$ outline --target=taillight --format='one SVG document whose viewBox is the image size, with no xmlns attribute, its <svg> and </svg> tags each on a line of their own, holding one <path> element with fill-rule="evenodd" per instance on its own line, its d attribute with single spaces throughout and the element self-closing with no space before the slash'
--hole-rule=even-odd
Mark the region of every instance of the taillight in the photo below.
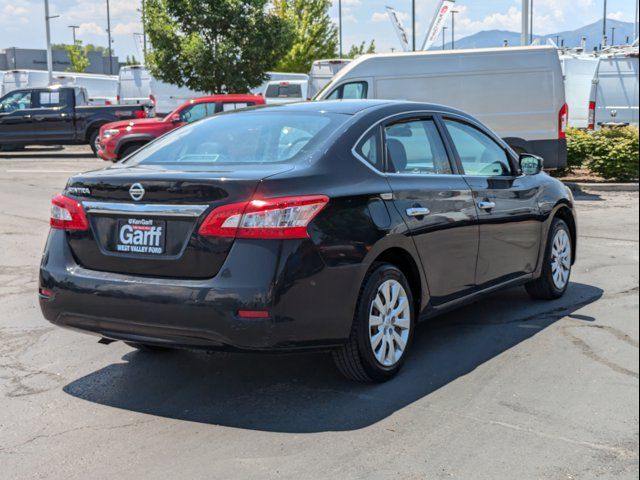
<svg viewBox="0 0 640 480">
<path fill-rule="evenodd" d="M 83 208 L 80 203 L 61 194 L 57 194 L 52 200 L 50 220 L 50 226 L 55 229 L 72 230 L 88 230 L 89 226 L 88 221 Z"/>
<path fill-rule="evenodd" d="M 594 101 L 590 101 L 589 103 L 588 116 L 588 127 L 586 127 L 590 130 L 594 130 L 595 128 L 595 118 L 596 102 Z"/>
<path fill-rule="evenodd" d="M 120 95 L 117 95 L 116 97 L 116 101 L 119 105 L 121 100 L 121 99 Z"/>
<path fill-rule="evenodd" d="M 112 102 L 108 100 L 105 100 L 105 105 L 107 106 L 111 106 L 112 104 Z"/>
<path fill-rule="evenodd" d="M 155 107 L 157 106 L 157 102 L 155 97 L 153 96 L 155 95 L 149 95 L 149 98 L 153 106 Z"/>
<path fill-rule="evenodd" d="M 141 110 L 137 110 L 134 112 L 134 116 L 137 118 L 146 118 L 147 114 L 146 115 L 146 111 L 144 108 Z"/>
<path fill-rule="evenodd" d="M 243 202 L 226 205 L 216 208 L 209 214 L 200 227 L 199 234 L 205 236 L 271 239 L 285 239 L 308 238 L 307 226 L 313 219 L 328 203 L 328 197 L 321 195 L 308 196 L 284 197 L 265 199 L 255 199 L 248 202 Z"/>
<path fill-rule="evenodd" d="M 568 105 L 565 103 L 562 107 L 559 112 L 558 123 L 558 139 L 566 139 L 566 129 L 568 122 Z"/>
</svg>

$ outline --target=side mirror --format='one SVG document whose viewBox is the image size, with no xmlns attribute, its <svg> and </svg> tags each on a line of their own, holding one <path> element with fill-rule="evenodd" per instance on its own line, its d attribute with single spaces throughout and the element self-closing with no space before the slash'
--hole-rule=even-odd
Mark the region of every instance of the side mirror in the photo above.
<svg viewBox="0 0 640 480">
<path fill-rule="evenodd" d="M 173 123 L 181 123 L 182 121 L 180 114 L 175 114 L 170 117 L 170 122 Z"/>
<path fill-rule="evenodd" d="M 536 175 L 542 171 L 543 167 L 543 159 L 537 156 L 525 153 L 520 155 L 519 158 L 520 169 L 524 175 Z"/>
</svg>

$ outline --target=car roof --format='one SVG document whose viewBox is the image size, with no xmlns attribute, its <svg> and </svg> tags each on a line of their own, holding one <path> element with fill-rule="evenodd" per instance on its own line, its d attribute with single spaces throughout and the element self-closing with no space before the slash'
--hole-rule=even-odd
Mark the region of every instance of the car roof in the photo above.
<svg viewBox="0 0 640 480">
<path fill-rule="evenodd" d="M 218 101 L 225 102 L 233 102 L 254 101 L 257 99 L 261 99 L 262 97 L 258 95 L 246 94 L 221 94 L 217 95 L 213 95 L 197 97 L 189 100 L 189 102 L 193 103 L 212 102 Z"/>
<path fill-rule="evenodd" d="M 404 108 L 408 111 L 433 111 L 454 113 L 468 118 L 468 114 L 452 108 L 437 104 L 396 100 L 362 100 L 329 100 L 305 102 L 293 103 L 263 107 L 263 109 L 279 108 L 283 108 L 289 111 L 314 112 L 324 112 L 354 115 L 365 110 L 371 111 L 389 108 L 396 110 Z"/>
</svg>

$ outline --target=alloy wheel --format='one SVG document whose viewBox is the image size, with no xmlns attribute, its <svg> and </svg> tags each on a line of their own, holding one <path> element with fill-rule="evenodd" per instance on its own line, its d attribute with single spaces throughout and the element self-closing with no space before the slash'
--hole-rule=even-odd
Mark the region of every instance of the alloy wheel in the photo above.
<svg viewBox="0 0 640 480">
<path fill-rule="evenodd" d="M 552 277 L 555 287 L 560 290 L 564 289 L 568 282 L 571 269 L 571 242 L 568 233 L 563 229 L 559 229 L 556 233 L 553 240 L 551 254 L 551 263 Z"/>
</svg>

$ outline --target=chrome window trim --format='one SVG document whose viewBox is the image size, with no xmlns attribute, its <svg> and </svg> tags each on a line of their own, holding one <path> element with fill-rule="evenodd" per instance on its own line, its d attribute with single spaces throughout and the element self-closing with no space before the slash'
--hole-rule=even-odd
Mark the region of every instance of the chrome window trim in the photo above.
<svg viewBox="0 0 640 480">
<path fill-rule="evenodd" d="M 120 203 L 106 202 L 84 201 L 82 204 L 86 212 L 91 214 L 106 215 L 116 215 L 120 214 L 125 215 L 162 216 L 163 217 L 183 217 L 196 218 L 201 216 L 210 206 L 208 205 L 182 205 L 160 204 L 142 204 Z"/>
</svg>

